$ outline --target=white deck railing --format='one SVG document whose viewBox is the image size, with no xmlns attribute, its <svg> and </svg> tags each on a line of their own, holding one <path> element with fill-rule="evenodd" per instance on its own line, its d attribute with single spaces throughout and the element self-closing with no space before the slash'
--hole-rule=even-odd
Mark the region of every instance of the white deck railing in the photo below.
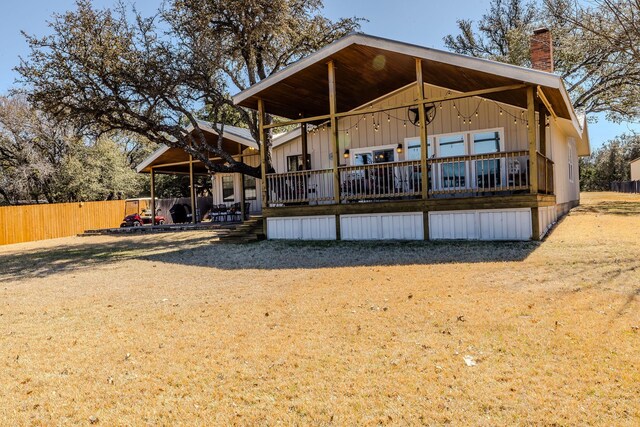
<svg viewBox="0 0 640 427">
<path fill-rule="evenodd" d="M 430 176 L 430 183 L 429 194 L 434 195 L 464 193 L 492 193 L 509 191 L 528 190 L 530 183 L 528 169 L 528 161 L 529 157 L 527 151 L 517 151 L 515 152 L 506 152 L 428 159 L 428 164 Z"/>
<path fill-rule="evenodd" d="M 428 197 L 437 197 L 445 195 L 482 196 L 488 194 L 507 194 L 530 189 L 530 184 L 528 151 L 507 152 L 427 159 L 427 166 L 429 186 Z M 421 197 L 422 192 L 422 170 L 420 161 L 405 161 L 352 166 L 338 167 L 340 198 L 341 202 L 360 201 L 393 200 Z M 326 204 L 335 202 L 334 193 L 333 169 L 326 169 L 281 173 L 267 174 L 268 206 L 276 206 L 303 204 Z M 538 179 L 541 193 L 553 194 L 553 162 L 538 153 Z"/>
<path fill-rule="evenodd" d="M 383 163 L 355 166 L 339 167 L 341 200 L 353 200 L 384 199 L 417 196 L 421 195 L 420 174 L 420 161 L 406 161 L 402 162 Z"/>
<path fill-rule="evenodd" d="M 313 170 L 282 173 L 267 174 L 267 186 L 268 202 L 270 206 L 276 205 L 293 204 L 326 203 L 334 200 L 333 181 L 333 169 L 326 169 L 324 170 Z"/>
</svg>

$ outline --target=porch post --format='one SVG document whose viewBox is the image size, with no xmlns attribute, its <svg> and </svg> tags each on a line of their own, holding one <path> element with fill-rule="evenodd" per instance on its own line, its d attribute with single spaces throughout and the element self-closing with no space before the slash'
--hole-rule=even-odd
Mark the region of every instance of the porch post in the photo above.
<svg viewBox="0 0 640 427">
<path fill-rule="evenodd" d="M 416 79 L 419 105 L 418 105 L 420 128 L 421 156 L 421 170 L 422 198 L 426 200 L 428 197 L 428 180 L 427 159 L 428 155 L 427 136 L 427 131 L 426 116 L 423 102 L 425 98 L 422 68 L 422 60 L 416 57 Z"/>
<path fill-rule="evenodd" d="M 529 161 L 530 194 L 537 195 L 538 191 L 538 163 L 536 137 L 535 114 L 534 86 L 527 86 L 527 115 L 528 129 Z M 532 234 L 532 241 L 540 241 L 539 207 L 538 209 L 537 200 L 535 206 L 531 208 Z"/>
<path fill-rule="evenodd" d="M 539 150 L 542 155 L 547 156 L 546 141 L 546 125 L 547 113 L 546 108 L 542 102 L 538 102 L 538 107 L 539 119 L 538 128 L 540 145 Z"/>
<path fill-rule="evenodd" d="M 527 86 L 527 110 L 528 132 L 529 158 L 529 171 L 530 193 L 533 194 L 538 194 L 538 166 L 537 151 L 536 136 L 535 115 L 534 86 Z"/>
<path fill-rule="evenodd" d="M 425 109 L 424 98 L 425 100 L 422 66 L 422 60 L 418 58 L 415 59 L 416 71 L 416 80 L 419 104 L 418 105 L 420 129 L 420 137 L 421 155 L 420 159 L 421 163 L 421 186 L 422 192 L 421 196 L 423 200 L 428 199 L 428 187 L 429 183 L 428 178 L 428 171 L 427 160 L 428 154 L 427 133 L 427 129 Z M 429 220 L 428 211 L 423 211 L 423 226 L 424 240 L 429 240 Z"/>
<path fill-rule="evenodd" d="M 241 221 L 244 222 L 246 217 L 245 206 L 245 184 L 244 179 L 245 175 L 242 173 L 240 174 L 241 180 L 241 193 L 240 197 L 241 201 Z M 238 142 L 239 157 L 241 161 L 244 159 L 243 150 L 243 146 L 239 143 Z"/>
<path fill-rule="evenodd" d="M 335 70 L 335 65 L 332 59 L 328 64 L 328 73 L 329 91 L 330 111 L 331 135 L 331 144 L 333 156 L 332 162 L 333 172 L 334 202 L 338 205 L 340 202 L 340 177 L 338 168 L 339 162 L 339 154 L 338 122 L 336 117 L 337 109 L 336 87 Z M 335 215 L 336 227 L 336 240 L 341 240 L 340 219 L 340 215 Z M 306 162 L 305 158 L 302 162 Z"/>
<path fill-rule="evenodd" d="M 546 108 L 542 102 L 538 102 L 538 126 L 539 148 L 540 153 L 547 158 L 546 141 Z M 549 189 L 548 181 L 549 177 L 548 170 L 548 163 L 545 159 L 544 166 L 544 184 L 539 183 L 539 187 L 540 187 L 544 190 L 545 194 L 548 194 L 548 187 Z"/>
<path fill-rule="evenodd" d="M 244 222 L 246 218 L 245 197 L 245 176 L 242 172 L 242 174 L 240 174 L 241 180 L 241 198 L 240 196 L 241 202 L 241 221 Z"/>
<path fill-rule="evenodd" d="M 307 170 L 307 159 L 306 161 L 308 154 L 308 145 L 307 124 L 303 122 L 300 126 L 301 132 L 302 155 L 303 169 L 303 170 Z"/>
<path fill-rule="evenodd" d="M 155 195 L 155 172 L 153 168 L 151 168 L 150 175 L 150 185 L 151 207 L 151 211 L 152 209 L 151 218 L 151 222 L 152 226 L 156 226 L 155 219 L 156 206 Z"/>
<path fill-rule="evenodd" d="M 263 217 L 267 206 L 267 193 L 268 193 L 266 176 L 267 160 L 267 151 L 264 124 L 266 119 L 264 103 L 262 99 L 258 99 L 258 105 L 259 137 L 260 158 L 261 168 L 261 188 L 262 200 L 261 198 L 262 211 Z M 265 216 L 263 223 L 263 232 L 265 236 L 268 236 L 267 231 L 267 220 Z"/>
<path fill-rule="evenodd" d="M 332 163 L 334 179 L 334 200 L 336 204 L 340 204 L 340 180 L 338 168 L 339 162 L 339 144 L 336 114 L 337 110 L 336 90 L 335 69 L 334 61 L 328 61 L 328 68 L 329 95 L 330 107 L 331 142 L 331 146 L 333 155 Z"/>
<path fill-rule="evenodd" d="M 192 224 L 196 224 L 197 220 L 196 211 L 196 203 L 195 194 L 194 181 L 193 162 L 193 158 L 190 154 L 189 171 L 190 196 L 192 212 Z"/>
</svg>

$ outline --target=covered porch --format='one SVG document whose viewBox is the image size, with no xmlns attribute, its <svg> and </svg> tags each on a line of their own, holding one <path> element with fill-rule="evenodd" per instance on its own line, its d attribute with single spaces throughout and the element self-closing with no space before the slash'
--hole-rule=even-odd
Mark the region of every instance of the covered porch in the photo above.
<svg viewBox="0 0 640 427">
<path fill-rule="evenodd" d="M 356 34 L 345 38 L 235 97 L 235 103 L 258 110 L 263 120 L 267 113 L 290 119 L 272 123 L 262 122 L 262 133 L 284 126 L 300 126 L 301 158 L 312 160 L 299 163 L 297 170 L 264 170 L 263 191 L 264 207 L 284 207 L 292 205 L 389 201 L 420 198 L 424 200 L 457 197 L 505 196 L 524 193 L 554 195 L 554 162 L 548 154 L 547 129 L 550 121 L 564 120 L 564 126 L 577 123 L 560 79 L 550 74 L 490 62 L 364 35 Z M 503 128 L 482 129 L 475 125 L 484 100 L 499 107 L 499 116 L 506 115 L 525 130 L 518 141 Z M 431 135 L 433 116 L 444 107 L 458 115 L 447 119 L 459 123 L 461 131 Z M 330 164 L 309 157 L 309 133 L 326 135 L 322 143 L 329 153 Z M 394 136 L 393 127 L 419 127 L 419 136 L 412 141 Z M 408 100 L 381 101 L 390 94 L 411 87 L 415 96 Z M 444 95 L 425 94 L 426 85 L 442 88 Z M 360 146 L 355 149 L 350 143 L 356 132 L 360 132 Z M 477 107 L 463 111 L 462 105 L 470 100 L 477 101 Z M 486 149 L 492 138 L 496 141 L 492 149 Z"/>
<path fill-rule="evenodd" d="M 189 217 L 189 222 L 195 224 L 207 220 L 213 222 L 241 222 L 249 217 L 250 212 L 255 211 L 256 197 L 256 190 L 259 180 L 240 174 L 225 174 L 218 176 L 210 173 L 202 161 L 195 159 L 182 149 L 162 146 L 137 167 L 137 172 L 150 174 L 150 189 L 152 204 L 152 211 L 156 211 L 158 204 L 156 193 L 156 179 L 159 174 L 188 176 L 189 182 L 189 193 L 185 200 L 185 204 L 189 203 L 192 213 Z M 257 145 L 247 129 L 225 125 L 222 146 L 223 150 L 238 160 L 258 164 L 258 154 Z M 196 189 L 196 178 L 205 178 L 211 187 L 211 198 L 198 197 Z M 204 121 L 198 124 L 210 144 L 216 145 L 218 140 L 217 132 Z M 228 192 L 231 196 L 230 200 L 225 189 L 227 175 L 232 178 L 231 187 Z M 209 155 L 209 159 L 215 162 L 224 163 L 223 159 Z"/>
</svg>

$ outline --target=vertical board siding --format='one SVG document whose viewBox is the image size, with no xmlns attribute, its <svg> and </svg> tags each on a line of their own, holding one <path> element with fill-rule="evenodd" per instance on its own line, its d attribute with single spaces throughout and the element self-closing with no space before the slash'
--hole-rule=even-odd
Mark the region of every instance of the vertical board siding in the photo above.
<svg viewBox="0 0 640 427">
<path fill-rule="evenodd" d="M 453 108 L 453 101 L 442 102 L 442 109 L 438 103 L 435 119 L 427 127 L 427 136 L 487 129 L 504 128 L 504 151 L 514 151 L 528 149 L 526 121 L 521 120 L 522 109 L 488 101 L 482 101 L 481 97 L 455 100 L 456 109 Z M 419 137 L 419 128 L 410 123 L 407 117 L 407 108 L 374 114 L 372 119 L 371 115 L 347 117 L 338 120 L 340 153 L 339 164 L 350 163 L 342 157 L 343 150 L 404 143 L 405 138 Z M 317 131 L 310 129 L 308 135 L 308 143 L 312 169 L 331 169 L 331 158 L 330 130 L 321 126 Z M 286 172 L 286 156 L 302 154 L 301 137 L 273 148 L 272 154 L 274 169 L 279 173 Z M 417 90 L 414 83 L 410 86 L 388 97 L 372 103 L 374 107 L 390 106 L 417 100 Z M 425 85 L 425 94 L 427 98 L 441 97 L 447 95 L 447 89 Z M 471 116 L 471 124 L 462 122 L 458 117 L 458 111 L 467 116 Z M 373 118 L 380 126 L 377 132 L 373 130 Z M 404 152 L 398 160 L 404 160 Z M 473 115 L 477 108 L 478 116 Z"/>
<path fill-rule="evenodd" d="M 542 207 L 538 208 L 539 214 L 539 222 L 540 238 L 544 237 L 553 225 L 557 221 L 558 215 L 556 210 L 556 206 L 551 206 L 547 207 Z"/>
<path fill-rule="evenodd" d="M 82 233 L 86 230 L 93 229 L 119 227 L 124 216 L 125 200 L 111 201 L 55 204 L 47 204 L 0 207 L 0 245 L 1 245 L 72 236 Z"/>
<path fill-rule="evenodd" d="M 341 215 L 340 220 L 341 238 L 344 240 L 423 240 L 424 236 L 423 223 L 423 215 L 420 211 L 416 213 L 363 214 L 355 215 Z"/>
<path fill-rule="evenodd" d="M 430 238 L 434 240 L 449 239 L 472 240 L 527 240 L 531 238 L 531 211 L 527 208 L 521 209 L 488 210 L 474 211 L 429 212 L 429 226 Z"/>
<path fill-rule="evenodd" d="M 328 216 L 291 217 L 281 218 L 267 218 L 267 229 L 268 239 L 305 240 L 336 240 L 336 220 L 334 215 Z"/>
</svg>

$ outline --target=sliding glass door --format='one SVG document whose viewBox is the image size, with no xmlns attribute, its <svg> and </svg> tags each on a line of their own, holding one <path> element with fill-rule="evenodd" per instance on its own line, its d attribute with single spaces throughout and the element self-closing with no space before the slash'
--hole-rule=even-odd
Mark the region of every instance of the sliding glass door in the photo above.
<svg viewBox="0 0 640 427">
<path fill-rule="evenodd" d="M 504 181 L 502 160 L 495 158 L 484 159 L 476 160 L 473 165 L 473 174 L 477 188 L 482 189 L 494 188 L 502 186 Z M 472 133 L 473 154 L 486 154 L 499 153 L 501 150 L 501 140 L 499 131 L 492 131 L 488 132 Z"/>
<path fill-rule="evenodd" d="M 467 175 L 468 177 L 467 164 L 463 159 L 459 160 L 454 158 L 458 156 L 464 156 L 468 154 L 467 147 L 464 134 L 454 134 L 450 135 L 436 137 L 438 154 L 438 157 L 443 158 L 453 157 L 452 161 L 441 163 L 439 169 L 439 174 L 440 178 L 438 187 L 444 190 L 456 190 L 466 188 L 468 184 Z"/>
</svg>

